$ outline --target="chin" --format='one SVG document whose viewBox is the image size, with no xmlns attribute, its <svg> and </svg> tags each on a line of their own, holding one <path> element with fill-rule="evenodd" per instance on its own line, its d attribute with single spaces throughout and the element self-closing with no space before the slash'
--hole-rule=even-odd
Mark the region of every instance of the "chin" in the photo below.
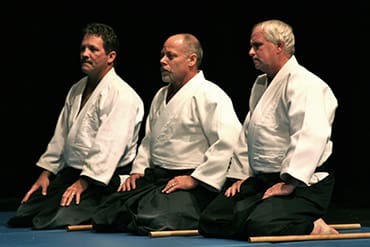
<svg viewBox="0 0 370 247">
<path fill-rule="evenodd" d="M 171 82 L 170 78 L 166 76 L 162 76 L 162 81 L 166 83 L 170 83 Z"/>
</svg>

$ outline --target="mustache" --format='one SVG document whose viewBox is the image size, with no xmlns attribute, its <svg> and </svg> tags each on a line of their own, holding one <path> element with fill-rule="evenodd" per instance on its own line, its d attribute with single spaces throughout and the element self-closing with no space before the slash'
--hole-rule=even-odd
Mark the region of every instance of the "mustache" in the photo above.
<svg viewBox="0 0 370 247">
<path fill-rule="evenodd" d="M 91 64 L 93 63 L 86 58 L 81 58 L 80 61 L 81 64 L 86 63 Z"/>
</svg>

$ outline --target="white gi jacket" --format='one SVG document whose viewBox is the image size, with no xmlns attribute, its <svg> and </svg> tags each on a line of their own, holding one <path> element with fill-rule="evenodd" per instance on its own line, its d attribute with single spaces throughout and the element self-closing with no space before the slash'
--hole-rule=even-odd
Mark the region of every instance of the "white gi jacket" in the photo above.
<svg viewBox="0 0 370 247">
<path fill-rule="evenodd" d="M 250 110 L 245 119 L 243 126 L 227 177 L 244 179 L 257 173 L 265 173 L 280 172 L 282 179 L 287 174 L 309 186 L 309 185 L 319 181 L 329 174 L 315 172 L 315 169 L 323 164 L 332 153 L 332 143 L 330 139 L 335 112 L 337 105 L 337 100 L 328 85 L 315 75 L 299 65 L 294 55 L 289 60 L 276 75 L 268 87 L 266 74 L 258 76 L 252 88 L 250 100 Z"/>
<path fill-rule="evenodd" d="M 226 178 L 226 173 L 232 154 L 232 148 L 236 143 L 241 128 L 241 124 L 233 107 L 232 101 L 220 87 L 204 78 L 203 72 L 199 71 L 196 75 L 181 88 L 166 105 L 167 86 L 162 87 L 155 95 L 146 121 L 145 135 L 139 147 L 137 156 L 134 161 L 131 173 L 144 173 L 145 168 L 154 165 L 169 169 L 196 169 L 191 175 L 195 178 L 218 190 L 220 190 Z"/>
<path fill-rule="evenodd" d="M 116 168 L 128 164 L 135 158 L 140 127 L 144 114 L 144 107 L 142 99 L 139 96 L 129 85 L 118 76 L 113 67 L 102 79 L 80 112 L 79 111 L 83 92 L 87 82 L 87 77 L 85 77 L 71 87 L 66 98 L 64 106 L 59 116 L 53 137 L 49 143 L 45 152 L 40 158 L 36 165 L 57 174 L 64 166 L 68 166 L 83 170 L 81 174 L 89 177 L 104 184 L 108 184 Z"/>
</svg>

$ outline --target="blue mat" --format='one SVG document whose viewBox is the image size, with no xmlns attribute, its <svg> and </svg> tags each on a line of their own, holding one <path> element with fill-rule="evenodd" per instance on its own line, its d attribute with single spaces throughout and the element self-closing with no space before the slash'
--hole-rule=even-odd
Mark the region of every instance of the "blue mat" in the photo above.
<svg viewBox="0 0 370 247">
<path fill-rule="evenodd" d="M 7 228 L 6 223 L 7 219 L 13 215 L 14 211 L 0 212 L 0 247 L 22 246 L 47 247 L 63 247 L 67 246 L 72 247 L 109 247 L 118 246 L 122 247 L 126 246 L 137 247 L 196 247 L 200 246 L 215 247 L 234 247 L 243 246 L 248 247 L 257 246 L 261 247 L 266 246 L 270 246 L 278 247 L 283 246 L 306 247 L 361 247 L 370 247 L 370 238 L 343 239 L 333 240 L 310 240 L 300 241 L 276 242 L 272 243 L 268 242 L 251 243 L 243 241 L 220 239 L 211 239 L 200 236 L 179 236 L 161 237 L 139 236 L 133 235 L 126 233 L 96 233 L 89 231 L 69 231 L 61 229 L 55 230 L 33 230 L 29 228 Z M 362 227 L 361 229 L 341 230 L 341 232 L 370 232 L 370 227 Z"/>
</svg>

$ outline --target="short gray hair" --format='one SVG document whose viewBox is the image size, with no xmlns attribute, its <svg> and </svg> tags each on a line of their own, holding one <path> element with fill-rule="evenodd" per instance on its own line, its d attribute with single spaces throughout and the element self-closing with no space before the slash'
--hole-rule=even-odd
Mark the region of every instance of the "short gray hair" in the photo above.
<svg viewBox="0 0 370 247">
<path fill-rule="evenodd" d="M 199 68 L 201 66 L 203 58 L 203 51 L 202 46 L 199 40 L 193 35 L 189 33 L 181 33 L 178 35 L 182 35 L 184 39 L 185 48 L 188 54 L 189 53 L 195 53 L 197 56 L 197 67 Z"/>
<path fill-rule="evenodd" d="M 261 22 L 256 24 L 253 29 L 257 27 L 259 27 L 263 30 L 265 38 L 270 42 L 276 44 L 279 42 L 283 42 L 285 47 L 286 52 L 291 56 L 294 55 L 295 51 L 295 39 L 292 27 L 286 23 L 282 21 L 274 19 L 270 20 L 269 20 Z"/>
</svg>

